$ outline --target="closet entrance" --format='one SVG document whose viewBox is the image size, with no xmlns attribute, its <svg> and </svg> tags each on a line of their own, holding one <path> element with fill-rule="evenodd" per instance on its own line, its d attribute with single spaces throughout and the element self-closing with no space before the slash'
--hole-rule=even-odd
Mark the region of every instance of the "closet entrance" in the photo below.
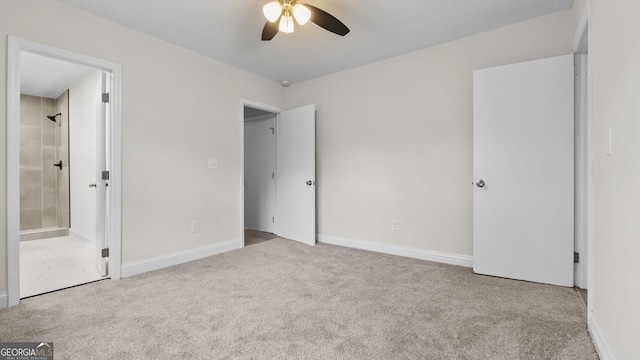
<svg viewBox="0 0 640 360">
<path fill-rule="evenodd" d="M 255 235 L 250 238 L 278 236 L 312 245 L 316 243 L 316 212 L 315 149 L 315 105 L 309 105 L 290 110 L 280 111 L 266 107 L 254 106 L 245 103 L 243 107 L 244 163 L 243 191 L 244 195 L 243 210 L 245 235 Z M 255 231 L 249 234 L 248 230 Z"/>
</svg>

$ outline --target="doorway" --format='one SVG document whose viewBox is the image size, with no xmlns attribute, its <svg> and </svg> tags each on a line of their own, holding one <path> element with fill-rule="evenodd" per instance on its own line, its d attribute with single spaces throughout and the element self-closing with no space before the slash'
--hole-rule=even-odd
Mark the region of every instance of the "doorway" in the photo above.
<svg viewBox="0 0 640 360">
<path fill-rule="evenodd" d="M 104 206 L 97 198 L 96 172 L 98 153 L 104 153 L 96 139 L 105 136 L 98 125 L 102 116 L 99 105 L 103 72 L 92 67 L 63 61 L 25 51 L 21 53 L 20 84 L 20 292 L 22 298 L 33 296 L 102 279 L 108 275 L 95 265 L 96 223 L 105 219 L 97 219 L 97 206 Z"/>
<path fill-rule="evenodd" d="M 81 256 L 95 268 L 104 260 L 96 258 L 96 253 L 109 254 L 109 277 L 117 280 L 120 276 L 120 229 L 121 225 L 120 206 L 121 183 L 120 172 L 120 66 L 9 35 L 8 43 L 7 140 L 7 224 L 8 306 L 18 305 L 20 298 L 35 294 L 22 288 L 22 279 L 35 273 L 22 265 L 27 265 L 27 260 L 22 255 L 32 254 L 37 242 L 45 244 L 47 254 L 59 253 L 70 255 L 75 247 L 86 248 L 93 239 L 93 246 Z M 40 170 L 31 171 L 31 177 L 23 177 L 24 169 L 37 164 L 20 161 L 28 158 L 26 150 L 21 147 L 21 143 L 36 145 L 39 141 L 42 147 L 34 152 L 32 159 L 39 158 Z M 80 217 L 87 214 L 78 201 L 78 196 L 94 200 L 93 210 L 96 214 L 102 204 L 104 215 L 93 217 L 93 224 Z M 30 124 L 22 122 L 21 109 L 31 102 L 40 105 Z M 94 136 L 75 125 L 88 123 L 74 120 L 74 116 L 85 118 L 87 114 L 94 117 Z M 88 156 L 86 149 L 93 148 L 95 169 L 86 166 L 79 157 Z M 53 280 L 49 287 L 35 291 L 39 293 L 76 285 L 75 283 L 63 283 L 56 286 Z M 74 75 L 61 82 L 52 80 L 37 81 L 59 73 Z M 85 282 L 77 272 L 71 271 L 58 278 Z M 103 73 L 110 78 L 105 97 L 100 92 L 105 83 Z M 90 190 L 96 190 L 93 195 L 81 195 L 82 183 Z M 25 179 L 34 183 L 40 182 L 41 187 L 31 186 L 20 182 Z M 107 240 L 107 233 L 111 251 L 102 252 Z M 52 133 L 54 137 L 53 143 L 43 135 Z M 37 249 L 35 257 L 42 259 L 42 251 Z M 42 201 L 46 197 L 53 197 L 54 203 Z M 89 88 L 90 94 L 83 94 L 81 87 Z M 90 103 L 79 101 L 84 96 L 90 98 Z M 100 164 L 98 154 L 103 154 L 104 162 Z M 37 64 L 53 64 L 54 69 Z M 91 177 L 103 172 L 107 177 Z M 53 177 L 44 177 L 55 169 Z M 96 96 L 105 101 L 98 105 Z M 90 232 L 87 228 L 95 229 L 95 236 Z M 34 209 L 21 205 L 34 205 Z M 49 227 L 57 231 L 48 233 Z M 55 95 L 45 95 L 49 90 Z M 41 128 L 36 130 L 39 119 Z M 34 129 L 25 129 L 31 124 Z M 37 207 L 39 199 L 42 207 Z M 78 171 L 85 173 L 78 176 Z M 99 274 L 98 279 L 106 274 Z"/>
<path fill-rule="evenodd" d="M 270 237 L 274 235 L 313 246 L 316 242 L 316 190 L 315 167 L 315 105 L 308 105 L 289 110 L 282 111 L 276 108 L 243 100 L 241 104 L 242 134 L 242 164 L 243 162 L 241 208 L 243 244 L 247 245 L 247 230 L 260 231 L 259 237 Z"/>
<path fill-rule="evenodd" d="M 91 67 L 68 63 L 25 51 L 22 55 L 20 81 L 20 295 L 23 298 L 103 279 L 94 262 L 96 208 L 95 191 L 87 191 L 79 186 L 86 179 L 87 171 L 95 174 L 96 144 L 82 139 L 95 138 L 97 118 L 95 103 L 102 72 Z"/>
<path fill-rule="evenodd" d="M 276 119 L 276 113 L 247 106 L 244 106 L 244 227 L 245 246 L 256 244 L 276 238 L 276 226 L 275 219 L 276 213 L 276 139 L 275 135 Z"/>
</svg>

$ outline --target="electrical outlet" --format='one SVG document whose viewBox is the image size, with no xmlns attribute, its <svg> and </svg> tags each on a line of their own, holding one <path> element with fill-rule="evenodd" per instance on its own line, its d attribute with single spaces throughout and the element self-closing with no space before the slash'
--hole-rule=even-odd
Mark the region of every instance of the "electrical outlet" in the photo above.
<svg viewBox="0 0 640 360">
<path fill-rule="evenodd" d="M 219 163 L 218 159 L 209 159 L 208 162 L 208 169 L 213 170 L 217 170 L 219 167 Z"/>
<path fill-rule="evenodd" d="M 199 221 L 195 220 L 191 222 L 191 232 L 194 233 L 199 232 Z"/>
<path fill-rule="evenodd" d="M 395 231 L 399 231 L 399 220 L 392 220 L 392 230 Z"/>
</svg>

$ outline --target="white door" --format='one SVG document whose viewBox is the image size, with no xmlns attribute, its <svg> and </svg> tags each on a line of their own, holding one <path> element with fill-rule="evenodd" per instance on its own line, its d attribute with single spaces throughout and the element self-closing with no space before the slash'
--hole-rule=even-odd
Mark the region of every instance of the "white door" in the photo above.
<svg viewBox="0 0 640 360">
<path fill-rule="evenodd" d="M 276 223 L 277 235 L 311 245 L 316 243 L 316 218 L 315 163 L 315 104 L 281 112 L 277 117 L 276 161 L 277 171 L 277 208 Z"/>
<path fill-rule="evenodd" d="M 107 209 L 108 201 L 108 170 L 107 148 L 109 131 L 108 130 L 110 115 L 110 103 L 106 102 L 102 95 L 110 92 L 110 74 L 102 73 L 101 91 L 98 95 L 96 101 L 97 115 L 96 120 L 96 228 L 95 251 L 95 261 L 100 276 L 108 276 L 108 256 L 103 255 L 103 249 L 108 249 L 108 235 L 107 231 L 108 215 Z"/>
<path fill-rule="evenodd" d="M 573 55 L 557 57 L 474 71 L 474 184 L 473 210 L 474 272 L 482 274 L 573 287 L 574 215 L 574 93 Z"/>
<path fill-rule="evenodd" d="M 269 118 L 245 122 L 244 128 L 245 152 L 244 172 L 245 216 L 245 227 L 254 230 L 275 233 L 275 225 L 274 220 L 276 209 L 276 188 L 275 173 L 276 169 L 275 148 L 275 114 Z"/>
</svg>

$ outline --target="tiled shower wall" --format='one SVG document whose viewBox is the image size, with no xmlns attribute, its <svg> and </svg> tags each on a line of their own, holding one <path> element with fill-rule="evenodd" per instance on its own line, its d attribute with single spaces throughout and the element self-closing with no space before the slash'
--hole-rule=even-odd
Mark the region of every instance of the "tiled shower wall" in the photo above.
<svg viewBox="0 0 640 360">
<path fill-rule="evenodd" d="M 69 227 L 68 166 L 68 93 L 66 92 L 56 100 L 21 94 L 20 138 L 20 230 L 31 230 L 43 228 Z M 54 115 L 60 111 L 64 116 L 57 116 L 57 122 L 50 121 L 46 115 Z M 62 159 L 64 167 L 62 171 L 52 165 Z M 64 191 L 60 191 L 60 187 L 65 186 L 66 180 L 66 187 Z"/>
</svg>

